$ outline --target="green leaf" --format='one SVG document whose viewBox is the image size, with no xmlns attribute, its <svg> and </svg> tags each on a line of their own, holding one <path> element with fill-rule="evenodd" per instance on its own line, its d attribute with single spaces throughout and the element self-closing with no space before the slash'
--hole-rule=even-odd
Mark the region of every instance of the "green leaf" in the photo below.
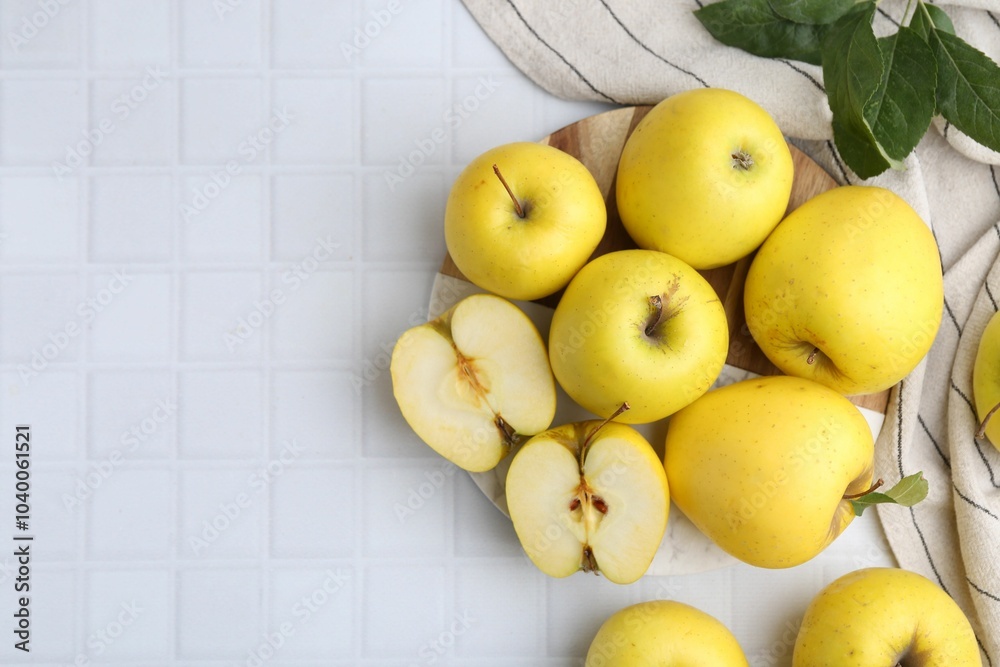
<svg viewBox="0 0 1000 667">
<path fill-rule="evenodd" d="M 862 516 L 864 510 L 873 505 L 886 503 L 899 505 L 907 507 L 912 507 L 926 498 L 929 490 L 928 482 L 923 478 L 923 472 L 903 477 L 894 487 L 883 493 L 872 491 L 850 501 L 856 516 Z"/>
<path fill-rule="evenodd" d="M 871 492 L 851 502 L 853 508 L 856 516 L 861 517 L 865 509 L 876 504 L 890 503 L 894 502 L 892 498 L 885 494 L 877 492 Z"/>
<path fill-rule="evenodd" d="M 938 67 L 938 76 L 936 90 L 936 102 L 941 114 L 959 130 L 977 142 L 995 151 L 1000 151 L 1000 67 L 983 53 L 953 34 L 935 28 L 930 31 L 929 39 Z"/>
<path fill-rule="evenodd" d="M 721 42 L 759 56 L 775 58 L 787 58 L 818 65 L 821 61 L 820 53 L 823 40 L 828 26 L 799 24 L 782 17 L 773 11 L 767 0 L 724 0 L 694 11 L 695 15 L 712 35 Z"/>
<path fill-rule="evenodd" d="M 919 472 L 903 478 L 893 487 L 884 493 L 893 499 L 896 504 L 908 507 L 915 505 L 925 499 L 929 490 L 929 485 L 922 472 Z"/>
<path fill-rule="evenodd" d="M 881 52 L 872 28 L 872 20 L 876 4 L 869 2 L 839 19 L 831 28 L 824 45 L 822 56 L 823 74 L 833 118 L 834 139 L 841 156 L 860 178 L 870 178 L 892 167 L 898 168 L 901 164 L 888 156 L 879 144 L 865 115 L 865 111 L 882 82 L 884 69 Z"/>
<path fill-rule="evenodd" d="M 777 14 L 794 22 L 808 24 L 825 24 L 832 23 L 848 12 L 853 7 L 857 4 L 857 0 L 769 0 L 770 5 Z"/>
<path fill-rule="evenodd" d="M 930 32 L 934 28 L 954 35 L 955 31 L 954 26 L 950 18 L 943 10 L 936 6 L 925 4 L 920 4 L 916 9 L 914 14 L 911 19 L 910 26 L 913 29 L 926 41 L 928 41 Z"/>
<path fill-rule="evenodd" d="M 878 40 L 883 62 L 884 71 L 881 83 L 864 110 L 865 119 L 869 124 L 876 139 L 890 158 L 902 160 L 914 149 L 929 127 L 935 108 L 936 64 L 933 52 L 926 42 L 911 28 L 903 27 L 895 34 Z"/>
</svg>

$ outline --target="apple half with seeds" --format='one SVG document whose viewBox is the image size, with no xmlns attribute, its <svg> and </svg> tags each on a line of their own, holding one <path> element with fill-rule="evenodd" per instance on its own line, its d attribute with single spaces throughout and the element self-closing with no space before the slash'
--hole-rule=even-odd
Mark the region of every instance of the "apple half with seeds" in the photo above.
<svg viewBox="0 0 1000 667">
<path fill-rule="evenodd" d="M 529 317 L 515 304 L 495 295 L 477 294 L 465 298 L 435 320 L 409 329 L 398 340 L 393 351 L 390 367 L 394 396 L 407 423 L 426 444 L 450 461 L 467 471 L 480 472 L 494 468 L 517 443 L 548 428 L 554 417 L 556 405 L 555 384 L 543 339 Z"/>
<path fill-rule="evenodd" d="M 669 494 L 665 472 L 650 444 L 632 427 L 607 420 L 603 422 L 594 420 L 563 425 L 534 436 L 515 455 L 506 479 L 506 497 L 513 525 L 523 548 L 534 564 L 548 576 L 566 577 L 580 570 L 601 573 L 610 581 L 621 584 L 632 583 L 645 574 L 664 536 L 669 512 Z"/>
</svg>

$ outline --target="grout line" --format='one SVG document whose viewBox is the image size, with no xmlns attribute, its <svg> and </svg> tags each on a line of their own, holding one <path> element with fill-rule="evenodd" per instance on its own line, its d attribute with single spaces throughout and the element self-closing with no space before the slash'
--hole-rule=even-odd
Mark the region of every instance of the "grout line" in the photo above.
<svg viewBox="0 0 1000 667">
<path fill-rule="evenodd" d="M 364 117 L 364 93 L 358 62 L 362 57 L 351 62 L 351 83 L 353 95 L 352 124 L 354 131 L 352 135 L 353 175 L 355 206 L 352 228 L 355 235 L 356 247 L 352 263 L 352 317 L 354 325 L 352 330 L 353 370 L 356 374 L 361 371 L 363 352 L 362 342 L 364 338 L 363 305 L 366 284 L 364 268 L 367 251 L 364 232 L 367 209 L 364 193 L 364 179 L 360 167 L 364 164 L 363 153 L 366 124 Z M 354 554 L 351 585 L 353 614 L 351 652 L 355 664 L 360 664 L 365 657 L 363 620 L 365 616 L 364 593 L 366 575 L 364 554 L 363 523 L 355 518 L 354 529 Z M 363 435 L 365 392 L 361 392 L 353 403 L 355 428 L 353 471 L 354 475 L 353 504 L 355 517 L 361 513 L 364 507 L 365 468 L 357 463 L 363 461 Z M 352 25 L 358 25 L 361 12 L 360 3 L 352 3 Z"/>
<path fill-rule="evenodd" d="M 181 151 L 181 79 L 173 73 L 179 71 L 180 53 L 180 3 L 170 3 L 170 63 L 171 71 L 173 98 L 171 157 L 171 205 L 173 210 L 169 218 L 172 227 L 171 240 L 172 244 L 170 293 L 172 334 L 170 342 L 171 390 L 175 402 L 180 410 L 179 386 L 180 382 L 181 300 L 182 279 L 180 271 L 180 260 L 184 243 L 183 222 L 178 220 L 177 205 L 181 198 L 182 178 L 178 171 Z M 178 569 L 181 530 L 180 491 L 180 475 L 177 464 L 180 453 L 180 413 L 171 424 L 173 432 L 169 461 L 171 503 L 171 516 L 169 525 L 173 527 L 175 536 L 170 550 L 168 576 L 170 593 L 167 636 L 169 640 L 168 656 L 171 662 L 176 662 L 179 652 L 180 638 L 177 619 L 179 610 L 180 580 Z"/>
<path fill-rule="evenodd" d="M 270 592 L 272 575 L 271 564 L 271 500 L 274 491 L 273 484 L 266 489 L 265 497 L 261 499 L 259 566 L 261 610 L 257 628 L 263 633 L 268 632 L 271 600 Z M 269 269 L 273 252 L 272 169 L 274 142 L 266 147 L 264 167 L 266 171 L 260 182 L 262 197 L 261 206 L 263 255 L 257 265 L 262 271 L 261 283 L 266 294 L 270 293 L 271 273 Z M 273 321 L 269 321 L 268 325 L 261 328 L 261 342 L 262 404 L 262 419 L 261 458 L 265 461 L 270 459 L 272 443 L 272 385 L 273 381 L 271 347 Z M 271 3 L 266 0 L 261 3 L 261 29 L 262 92 L 263 118 L 270 118 L 272 102 L 271 52 L 267 38 L 271 33 Z"/>
<path fill-rule="evenodd" d="M 88 579 L 85 575 L 88 542 L 89 508 L 80 508 L 77 526 L 79 533 L 77 540 L 76 569 L 74 579 L 76 583 L 75 644 L 75 656 L 86 655 L 86 635 L 89 618 L 88 607 Z M 90 336 L 88 327 L 82 327 L 79 342 L 79 352 L 77 365 L 78 397 L 78 462 L 77 469 L 78 477 L 86 473 L 86 461 L 89 456 L 88 432 L 89 392 L 89 354 Z M 83 167 L 74 174 L 79 190 L 78 194 L 79 210 L 77 214 L 79 250 L 77 272 L 81 301 L 87 298 L 88 284 L 89 237 L 90 219 L 90 183 L 87 171 L 92 155 L 84 157 Z M 79 67 L 77 72 L 81 85 L 81 96 L 84 120 L 83 128 L 89 127 L 90 114 L 89 57 L 89 0 L 83 0 L 81 6 Z"/>
</svg>

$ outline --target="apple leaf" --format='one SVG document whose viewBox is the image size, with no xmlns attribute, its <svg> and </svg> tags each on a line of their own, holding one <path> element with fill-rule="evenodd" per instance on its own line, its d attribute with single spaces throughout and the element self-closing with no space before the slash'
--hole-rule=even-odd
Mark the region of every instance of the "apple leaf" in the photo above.
<svg viewBox="0 0 1000 667">
<path fill-rule="evenodd" d="M 845 14 L 856 4 L 856 0 L 769 0 L 769 4 L 777 14 L 785 18 L 798 23 L 819 24 L 827 24 L 835 21 Z"/>
<path fill-rule="evenodd" d="M 881 83 L 865 108 L 864 113 L 875 137 L 890 158 L 902 160 L 914 149 L 929 127 L 935 108 L 936 65 L 933 50 L 912 28 L 902 27 L 896 34 L 878 39 L 878 44 L 882 55 L 884 71 Z"/>
<path fill-rule="evenodd" d="M 948 15 L 939 7 L 932 5 L 923 5 L 922 7 L 918 6 L 910 22 L 910 28 L 916 31 L 925 41 L 929 40 L 931 30 L 936 29 L 954 35 L 955 31 L 953 23 Z"/>
<path fill-rule="evenodd" d="M 882 54 L 872 27 L 872 20 L 876 7 L 874 2 L 867 2 L 859 8 L 841 17 L 832 27 L 825 41 L 822 56 L 823 73 L 833 118 L 832 122 L 835 141 L 842 156 L 859 177 L 868 178 L 879 174 L 891 167 L 900 168 L 902 164 L 888 155 L 877 139 L 866 116 L 883 81 L 884 66 Z"/>
<path fill-rule="evenodd" d="M 696 10 L 695 15 L 713 37 L 723 43 L 762 57 L 787 58 L 818 65 L 821 61 L 820 53 L 827 26 L 800 23 L 784 18 L 775 12 L 767 0 L 724 0 Z"/>
<path fill-rule="evenodd" d="M 942 115 L 959 130 L 977 142 L 995 151 L 1000 150 L 1000 67 L 983 53 L 955 35 L 935 28 L 929 31 L 929 40 L 938 66 L 938 78 L 936 88 L 936 104 Z"/>
<path fill-rule="evenodd" d="M 856 516 L 862 516 L 864 510 L 873 505 L 878 504 L 888 503 L 911 507 L 925 499 L 929 490 L 929 484 L 923 477 L 923 473 L 919 472 L 902 478 L 895 486 L 885 492 L 872 491 L 850 501 Z"/>
</svg>

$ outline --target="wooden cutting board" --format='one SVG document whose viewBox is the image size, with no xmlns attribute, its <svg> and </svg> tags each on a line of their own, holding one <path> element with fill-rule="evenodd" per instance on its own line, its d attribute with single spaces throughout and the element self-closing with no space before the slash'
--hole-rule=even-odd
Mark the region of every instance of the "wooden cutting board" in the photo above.
<svg viewBox="0 0 1000 667">
<path fill-rule="evenodd" d="M 615 200 L 615 183 L 619 158 L 626 141 L 638 123 L 651 110 L 651 105 L 618 109 L 589 117 L 565 127 L 546 137 L 540 142 L 560 149 L 578 158 L 592 173 L 604 196 L 607 206 L 607 230 L 593 257 L 612 251 L 637 247 L 621 223 Z M 743 305 L 743 284 L 753 256 L 729 265 L 700 272 L 715 289 L 724 305 L 729 325 L 730 343 L 727 361 L 729 365 L 763 375 L 774 375 L 782 373 L 767 358 L 753 340 L 746 327 Z M 787 214 L 812 197 L 836 187 L 837 183 L 814 161 L 789 143 L 794 165 L 794 179 Z M 884 413 L 888 404 L 889 390 L 878 394 L 850 397 L 854 404 Z M 447 255 L 440 270 L 443 274 L 467 281 Z M 562 292 L 538 300 L 542 304 L 554 308 Z"/>
</svg>

